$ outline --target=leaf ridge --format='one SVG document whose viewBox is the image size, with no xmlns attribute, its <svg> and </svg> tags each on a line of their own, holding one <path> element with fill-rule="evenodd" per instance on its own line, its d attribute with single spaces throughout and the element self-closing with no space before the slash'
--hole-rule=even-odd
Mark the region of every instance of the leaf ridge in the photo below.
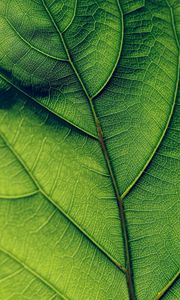
<svg viewBox="0 0 180 300">
<path fill-rule="evenodd" d="M 59 296 L 64 300 L 71 300 L 69 299 L 65 296 L 58 290 L 57 289 L 57 288 L 50 283 L 44 278 L 34 270 L 29 267 L 28 265 L 23 262 L 13 254 L 11 253 L 7 250 L 6 250 L 2 247 L 0 247 L 0 251 L 1 251 L 6 255 L 15 261 L 19 264 L 30 273 L 40 280 L 43 283 L 49 288 L 52 290 Z"/>
<path fill-rule="evenodd" d="M 137 4 L 134 0 L 135 3 L 134 6 L 129 8 L 127 7 L 126 7 L 128 3 L 128 0 L 126 5 L 126 0 L 125 3 L 121 4 L 123 5 L 123 11 L 124 15 L 130 14 L 131 13 L 144 7 L 145 5 L 145 0 L 140 0 L 142 1 L 137 1 Z"/>
<path fill-rule="evenodd" d="M 37 180 L 29 169 L 25 163 L 19 155 L 15 150 L 10 144 L 7 139 L 3 134 L 4 133 L 0 132 L 1 137 L 9 149 L 20 163 L 33 182 L 37 188 L 37 192 L 36 193 L 40 192 L 55 208 L 78 229 L 85 237 L 103 253 L 112 263 L 124 273 L 126 273 L 126 268 L 117 262 L 117 260 L 111 256 L 111 254 L 102 247 L 93 237 L 89 235 L 89 233 L 84 230 L 81 226 L 77 224 L 75 220 L 68 215 L 62 208 L 49 197 L 40 185 Z"/>
<path fill-rule="evenodd" d="M 35 195 L 39 193 L 39 190 L 35 190 L 34 192 L 26 193 L 27 194 L 15 195 L 7 195 L 9 196 L 4 195 L 0 195 L 0 199 L 13 199 L 11 198 L 15 199 L 18 199 L 27 198 Z"/>
</svg>

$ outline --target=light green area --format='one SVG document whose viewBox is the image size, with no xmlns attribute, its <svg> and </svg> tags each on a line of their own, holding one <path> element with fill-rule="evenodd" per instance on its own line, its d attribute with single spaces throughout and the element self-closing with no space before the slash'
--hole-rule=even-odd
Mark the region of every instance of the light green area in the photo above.
<svg viewBox="0 0 180 300">
<path fill-rule="evenodd" d="M 180 229 L 178 223 L 179 208 L 177 201 L 180 195 L 180 164 L 179 141 L 180 124 L 178 87 L 179 63 L 179 48 L 178 39 L 180 31 L 179 2 L 174 0 L 166 1 L 120 1 L 110 0 L 47 1 L 2 0 L 0 8 L 1 39 L 2 43 L 0 50 L 1 91 L 0 98 L 0 300 L 129 300 L 128 287 L 125 276 L 127 266 L 125 248 L 130 253 L 134 290 L 137 300 L 179 299 L 179 289 L 176 282 L 179 265 L 180 244 L 178 236 Z M 117 192 L 123 198 L 126 223 L 120 220 L 117 202 Z M 99 121 L 101 126 L 108 157 L 101 148 L 96 130 Z M 125 246 L 121 227 L 124 223 L 128 233 L 128 250 Z M 114 185 L 118 188 L 115 194 Z M 106 164 L 109 159 L 110 167 Z"/>
</svg>

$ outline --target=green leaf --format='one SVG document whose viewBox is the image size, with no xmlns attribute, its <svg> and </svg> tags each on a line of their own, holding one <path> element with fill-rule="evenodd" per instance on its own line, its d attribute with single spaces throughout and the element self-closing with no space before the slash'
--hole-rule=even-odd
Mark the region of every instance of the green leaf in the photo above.
<svg viewBox="0 0 180 300">
<path fill-rule="evenodd" d="M 1 32 L 0 69 L 0 249 L 0 300 L 56 300 L 63 299 L 74 300 L 135 299 L 139 300 L 180 299 L 180 293 L 177 281 L 179 275 L 178 208 L 178 198 L 180 194 L 179 105 L 180 95 L 178 91 L 179 69 L 180 3 L 176 0 L 139 1 L 125 0 L 89 0 L 68 1 L 58 0 L 1 0 L 0 15 Z"/>
</svg>

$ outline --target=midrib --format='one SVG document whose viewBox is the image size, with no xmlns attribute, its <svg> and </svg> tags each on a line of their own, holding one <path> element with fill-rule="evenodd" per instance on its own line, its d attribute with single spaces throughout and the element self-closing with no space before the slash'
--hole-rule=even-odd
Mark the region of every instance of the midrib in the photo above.
<svg viewBox="0 0 180 300">
<path fill-rule="evenodd" d="M 119 213 L 121 227 L 124 244 L 125 259 L 126 267 L 126 277 L 129 295 L 131 300 L 136 300 L 132 275 L 131 264 L 131 259 L 129 243 L 128 238 L 128 232 L 126 224 L 126 218 L 124 210 L 123 201 L 120 195 L 118 186 L 113 170 L 111 163 L 109 154 L 104 140 L 102 127 L 93 104 L 93 99 L 89 94 L 75 66 L 70 54 L 63 35 L 60 31 L 53 17 L 44 0 L 42 0 L 43 5 L 52 23 L 59 35 L 62 42 L 68 58 L 70 64 L 83 90 L 88 100 L 93 116 L 97 131 L 100 145 L 101 145 L 102 152 L 106 162 L 107 167 L 112 183 L 117 202 Z"/>
</svg>

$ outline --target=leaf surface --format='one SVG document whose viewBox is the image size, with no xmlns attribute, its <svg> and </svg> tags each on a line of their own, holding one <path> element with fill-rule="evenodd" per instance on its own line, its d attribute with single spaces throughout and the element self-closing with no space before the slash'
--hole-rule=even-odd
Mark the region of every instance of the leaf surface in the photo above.
<svg viewBox="0 0 180 300">
<path fill-rule="evenodd" d="M 0 249 L 0 298 L 13 300 L 36 299 L 123 299 L 178 299 L 180 295 L 176 282 L 179 275 L 178 198 L 180 194 L 179 177 L 179 96 L 178 92 L 179 70 L 179 1 L 121 1 L 66 1 L 39 1 L 3 0 L 0 9 L 0 21 L 3 29 L 0 34 L 2 45 L 1 49 L 0 140 L 0 226 L 1 230 Z"/>
</svg>

